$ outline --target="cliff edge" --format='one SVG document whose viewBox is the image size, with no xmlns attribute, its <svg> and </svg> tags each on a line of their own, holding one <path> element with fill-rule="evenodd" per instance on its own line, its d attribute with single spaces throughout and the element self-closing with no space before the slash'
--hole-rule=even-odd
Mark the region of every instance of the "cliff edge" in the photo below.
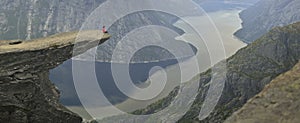
<svg viewBox="0 0 300 123">
<path fill-rule="evenodd" d="M 51 122 L 60 123 L 64 122 L 77 123 L 81 123 L 82 119 L 78 115 L 73 113 L 68 110 L 58 102 L 59 96 L 59 92 L 49 79 L 49 70 L 58 66 L 67 60 L 88 50 L 98 44 L 100 44 L 107 40 L 110 36 L 107 34 L 103 34 L 99 31 L 84 31 L 80 32 L 72 32 L 55 35 L 45 38 L 26 41 L 13 40 L 9 41 L 0 41 L 0 116 L 0 122 Z M 75 44 L 77 49 L 75 53 L 73 52 Z M 81 38 L 77 38 L 79 34 Z"/>
</svg>

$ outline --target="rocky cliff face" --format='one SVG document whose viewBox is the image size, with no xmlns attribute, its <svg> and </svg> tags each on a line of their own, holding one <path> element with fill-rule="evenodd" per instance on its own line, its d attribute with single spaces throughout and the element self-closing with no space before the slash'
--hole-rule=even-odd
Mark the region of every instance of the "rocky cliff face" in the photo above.
<svg viewBox="0 0 300 123">
<path fill-rule="evenodd" d="M 226 120 L 226 123 L 248 123 L 261 122 L 284 123 L 300 123 L 300 117 L 299 119 L 300 113 L 300 61 L 293 69 L 277 77 L 268 85 L 263 89 L 263 91 L 250 100 L 238 111 L 232 116 Z"/>
<path fill-rule="evenodd" d="M 101 40 L 99 31 L 87 31 L 82 33 L 82 35 L 90 35 L 85 37 L 84 37 L 77 42 L 74 41 L 78 33 L 75 32 L 71 33 L 66 33 L 49 37 L 47 38 L 32 40 L 24 42 L 20 41 L 1 41 L 0 48 L 0 122 L 38 122 L 61 123 L 70 122 L 75 123 L 79 123 L 83 120 L 79 116 L 69 111 L 60 104 L 58 102 L 59 96 L 59 92 L 49 79 L 49 70 L 56 67 L 66 60 L 85 51 L 94 46 L 107 40 L 109 36 L 105 35 Z M 75 44 L 79 46 L 77 52 L 73 55 L 73 47 Z"/>
<path fill-rule="evenodd" d="M 0 3 L 1 8 L 0 11 L 0 34 L 1 40 L 6 39 L 32 39 L 37 38 L 44 37 L 58 33 L 71 31 L 80 29 L 81 25 L 85 20 L 88 15 L 105 0 L 70 0 L 72 1 L 56 0 L 49 1 L 47 0 L 1 0 Z"/>
<path fill-rule="evenodd" d="M 285 26 L 292 23 L 299 21 L 300 21 L 300 4 L 298 0 L 261 0 L 253 6 L 245 10 L 240 13 L 240 16 L 243 21 L 242 25 L 243 27 L 242 29 L 238 30 L 235 34 L 236 36 L 242 40 L 247 43 L 251 43 L 265 34 L 270 30 L 275 27 L 280 26 Z"/>
<path fill-rule="evenodd" d="M 257 94 L 274 78 L 280 74 L 291 69 L 296 64 L 300 58 L 300 23 L 296 23 L 288 26 L 275 28 L 258 40 L 246 47 L 240 50 L 233 56 L 227 59 L 227 74 L 222 71 L 217 74 L 226 74 L 225 85 L 222 95 L 215 109 L 206 119 L 199 121 L 198 117 L 212 78 L 210 70 L 195 77 L 198 82 L 200 87 L 196 98 L 192 106 L 189 110 L 179 122 L 196 122 L 211 123 L 222 122 L 241 107 L 251 98 Z M 145 109 L 134 112 L 143 114 L 149 112 L 155 112 L 164 107 L 162 107 L 169 103 L 171 97 L 168 97 L 152 105 Z M 191 80 L 191 84 L 196 80 Z M 218 68 L 218 64 L 214 67 Z"/>
</svg>

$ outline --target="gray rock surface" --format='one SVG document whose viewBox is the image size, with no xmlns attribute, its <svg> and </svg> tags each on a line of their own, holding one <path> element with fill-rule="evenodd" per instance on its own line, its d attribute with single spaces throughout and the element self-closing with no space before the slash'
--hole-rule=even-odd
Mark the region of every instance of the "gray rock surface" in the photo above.
<svg viewBox="0 0 300 123">
<path fill-rule="evenodd" d="M 77 35 L 77 32 L 70 33 L 66 33 L 45 38 L 23 42 L 11 45 L 9 43 L 14 41 L 6 41 L 0 45 L 0 122 L 2 123 L 6 122 L 13 123 L 39 123 L 43 122 L 48 123 L 81 123 L 82 119 L 78 115 L 73 113 L 68 110 L 58 102 L 60 92 L 57 89 L 49 80 L 49 70 L 56 67 L 66 60 L 70 59 L 74 55 L 80 54 L 98 44 L 99 40 L 101 44 L 108 38 L 108 34 L 102 39 L 99 38 L 99 33 L 92 31 L 83 33 L 83 35 L 90 35 L 86 38 L 84 38 L 75 43 L 75 39 Z M 73 46 L 78 43 L 78 51 L 73 55 Z"/>
<path fill-rule="evenodd" d="M 240 16 L 243 22 L 242 24 L 243 28 L 239 30 L 235 33 L 235 36 L 247 43 L 251 43 L 265 34 L 270 30 L 275 27 L 280 26 L 286 26 L 286 25 L 300 21 L 300 4 L 298 0 L 261 0 L 253 6 L 245 10 L 240 13 Z"/>
<path fill-rule="evenodd" d="M 32 39 L 37 38 L 44 37 L 58 33 L 79 30 L 82 24 L 90 13 L 105 0 L 71 0 L 67 1 L 63 0 L 50 0 L 52 1 L 44 0 L 1 0 L 0 3 L 0 26 L 0 40 L 25 39 Z"/>
</svg>

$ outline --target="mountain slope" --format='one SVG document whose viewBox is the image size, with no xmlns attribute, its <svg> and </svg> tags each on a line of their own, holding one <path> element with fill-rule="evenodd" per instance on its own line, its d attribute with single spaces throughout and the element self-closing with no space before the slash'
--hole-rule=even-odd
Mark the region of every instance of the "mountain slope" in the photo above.
<svg viewBox="0 0 300 123">
<path fill-rule="evenodd" d="M 245 10 L 240 13 L 240 16 L 243 21 L 242 25 L 243 27 L 242 29 L 238 30 L 235 34 L 235 36 L 247 43 L 250 43 L 259 38 L 273 28 L 279 26 L 285 26 L 292 23 L 299 21 L 300 21 L 300 4 L 298 0 L 261 0 L 253 6 Z"/>
<path fill-rule="evenodd" d="M 0 30 L 0 40 L 25 39 L 32 39 L 37 38 L 44 37 L 58 33 L 72 31 L 80 29 L 81 26 L 87 16 L 97 7 L 106 0 L 74 0 L 70 1 L 54 0 L 50 1 L 46 0 L 1 0 L 0 3 L 0 20 L 1 25 Z"/>
<path fill-rule="evenodd" d="M 98 47 L 97 58 L 98 61 L 111 61 L 112 54 L 114 53 L 115 48 L 120 41 L 129 33 L 134 30 L 141 27 L 152 25 L 163 26 L 172 30 L 176 32 L 180 35 L 184 33 L 182 30 L 172 25 L 179 19 L 172 15 L 165 13 L 154 11 L 144 11 L 142 12 L 138 12 L 130 14 L 114 23 L 108 30 L 112 36 L 112 38 L 102 45 Z M 171 59 L 176 59 L 171 54 L 164 49 L 152 46 L 150 47 L 142 48 L 137 55 L 132 58 L 132 61 L 136 62 L 151 61 Z M 182 57 L 187 56 L 193 56 L 194 54 L 189 53 L 180 47 L 187 44 L 186 42 L 178 41 L 171 37 L 169 39 L 163 38 L 162 39 L 171 44 L 178 49 Z M 133 42 L 126 45 L 126 49 L 136 49 L 133 47 L 139 46 L 142 44 L 147 44 L 146 39 L 145 41 Z M 197 52 L 196 48 L 191 45 L 195 52 Z M 168 37 L 161 34 L 160 37 Z M 153 34 L 149 34 L 149 36 L 156 36 Z M 122 58 L 124 56 L 118 56 L 118 58 Z M 148 53 L 151 52 L 151 54 Z M 155 31 L 157 30 L 152 30 Z"/>
<path fill-rule="evenodd" d="M 299 119 L 300 113 L 300 61 L 293 69 L 279 76 L 275 79 L 268 85 L 264 89 L 261 93 L 257 95 L 246 103 L 240 110 L 233 114 L 230 118 L 226 120 L 226 123 L 246 123 L 261 122 L 284 123 L 290 122 L 291 123 L 300 123 L 300 117 Z"/>
<path fill-rule="evenodd" d="M 192 106 L 179 122 L 208 122 L 213 123 L 218 122 L 222 122 L 241 107 L 251 98 L 257 94 L 274 78 L 280 74 L 291 69 L 296 64 L 300 58 L 300 23 L 296 23 L 288 26 L 275 28 L 258 40 L 244 48 L 240 50 L 234 55 L 227 60 L 227 74 L 222 71 L 217 74 L 226 74 L 225 85 L 222 95 L 215 109 L 206 119 L 199 121 L 198 117 L 212 78 L 211 77 L 211 72 L 209 69 L 207 72 L 203 73 L 196 77 L 200 87 L 198 91 L 198 94 Z M 136 113 L 147 114 L 147 112 L 155 112 L 162 108 L 166 104 L 170 104 L 170 100 L 175 97 L 168 97 L 155 104 L 151 105 L 146 109 L 137 111 Z M 192 83 L 196 80 L 191 80 L 190 83 Z M 218 64 L 214 67 L 218 68 Z"/>
<path fill-rule="evenodd" d="M 300 23 L 296 23 L 285 27 L 281 27 L 275 28 L 261 38 L 256 41 L 252 44 L 244 48 L 239 51 L 233 56 L 227 60 L 227 72 L 226 74 L 227 78 L 225 81 L 225 87 L 222 95 L 215 109 L 208 118 L 205 119 L 201 122 L 222 122 L 235 111 L 247 102 L 251 98 L 262 90 L 266 84 L 268 84 L 273 78 L 286 71 L 292 68 L 297 62 L 300 58 Z M 200 82 L 199 94 L 196 99 L 192 107 L 188 113 L 183 117 L 181 121 L 192 121 L 197 120 L 198 115 L 200 110 L 208 88 L 206 85 L 210 82 L 210 79 L 200 79 L 199 84 Z M 210 78 L 211 74 L 201 76 L 201 78 Z"/>
</svg>

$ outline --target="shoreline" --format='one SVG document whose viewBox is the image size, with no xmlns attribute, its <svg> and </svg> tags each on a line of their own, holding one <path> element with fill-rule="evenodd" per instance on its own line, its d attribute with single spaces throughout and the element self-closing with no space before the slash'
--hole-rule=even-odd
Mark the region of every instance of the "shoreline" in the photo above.
<svg viewBox="0 0 300 123">
<path fill-rule="evenodd" d="M 227 38 L 232 39 L 231 41 L 225 40 L 227 44 L 227 46 L 225 43 L 226 56 L 229 57 L 235 53 L 237 51 L 247 45 L 245 44 L 233 36 L 235 30 L 239 30 L 241 27 L 241 21 L 239 17 L 238 15 L 240 10 L 230 10 L 232 11 L 213 12 L 208 14 L 212 19 L 215 23 L 218 30 L 223 29 L 222 27 L 235 28 L 230 31 L 229 32 L 232 34 L 228 35 L 228 31 L 229 30 L 231 29 L 221 31 L 219 31 L 222 38 L 229 39 Z M 121 105 L 121 107 L 126 107 L 124 108 L 134 110 L 139 109 L 147 106 L 149 105 L 142 106 L 138 106 L 138 104 L 134 103 L 129 100 L 128 100 L 115 106 L 118 107 Z M 69 109 L 73 111 L 77 108 L 78 108 L 76 113 L 78 113 L 78 109 L 83 108 L 80 110 L 82 110 L 80 114 L 81 116 L 85 115 L 85 117 L 82 117 L 87 120 L 94 120 L 92 119 L 86 119 L 86 111 L 84 111 L 83 107 L 68 107 Z M 163 99 L 164 97 L 168 96 L 168 92 L 173 90 L 171 86 L 163 95 L 162 95 L 158 97 L 154 100 L 151 100 L 150 104 L 154 102 L 157 100 Z M 232 18 L 229 18 L 233 16 L 234 15 L 239 18 L 239 21 L 235 18 L 232 19 L 237 23 L 232 24 L 234 25 L 233 26 L 229 24 L 230 25 L 226 25 L 226 21 L 229 22 Z M 192 36 L 190 35 L 188 30 L 187 30 L 182 27 L 177 27 L 185 31 L 185 33 L 181 36 L 179 37 L 187 38 L 189 37 L 183 37 L 186 36 Z M 120 113 L 114 112 L 107 112 L 107 114 L 111 114 L 112 115 L 102 116 L 104 117 L 117 115 Z M 168 72 L 172 71 L 172 70 L 175 65 L 171 65 L 166 68 Z M 99 110 L 108 108 L 110 107 L 97 107 L 93 110 Z M 219 15 L 224 16 L 223 18 L 227 18 L 229 19 L 224 21 L 225 25 L 222 25 L 223 23 L 222 17 L 221 19 Z M 199 56 L 198 57 L 196 56 L 200 54 L 198 52 L 195 57 L 201 60 Z M 201 72 L 207 70 L 204 66 L 202 71 L 199 72 Z M 226 46 L 227 47 L 230 51 L 226 51 Z M 229 44 L 233 42 L 237 44 Z M 211 67 L 207 64 L 207 68 Z M 178 22 L 177 21 L 174 25 L 178 24 Z M 192 44 L 194 43 L 192 42 L 188 42 Z M 212 17 L 212 16 L 216 16 L 217 17 Z M 111 106 L 111 108 L 114 107 L 114 106 Z M 235 26 L 239 25 L 239 27 Z M 198 48 L 200 47 L 195 46 Z M 198 51 L 200 51 L 199 48 Z M 226 32 L 227 32 L 227 33 L 223 33 Z M 198 42 L 193 42 L 196 43 Z"/>
</svg>

